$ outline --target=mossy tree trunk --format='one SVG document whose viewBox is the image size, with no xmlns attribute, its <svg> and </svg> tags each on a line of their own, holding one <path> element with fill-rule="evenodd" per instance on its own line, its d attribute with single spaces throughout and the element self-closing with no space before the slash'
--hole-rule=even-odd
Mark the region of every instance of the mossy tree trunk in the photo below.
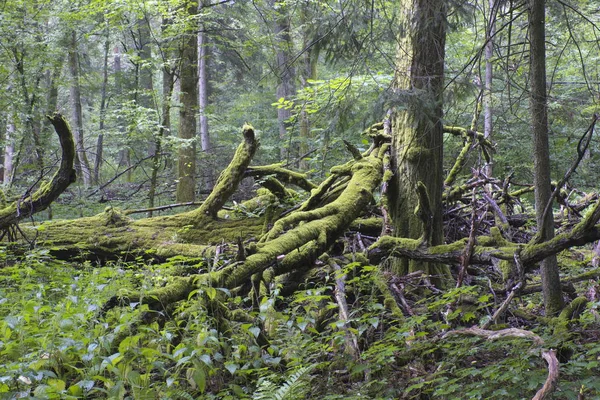
<svg viewBox="0 0 600 400">
<path fill-rule="evenodd" d="M 196 116 L 198 96 L 197 95 L 197 55 L 197 38 L 194 32 L 196 30 L 190 28 L 186 35 L 180 62 L 181 100 L 179 127 L 179 138 L 182 139 L 178 154 L 178 181 L 176 191 L 176 200 L 179 202 L 187 202 L 194 201 L 195 197 L 196 179 L 195 175 L 196 163 L 196 144 L 195 140 L 196 130 Z M 187 7 L 189 15 L 192 16 L 197 13 L 197 5 L 189 0 Z"/>
<path fill-rule="evenodd" d="M 392 167 L 395 174 L 390 186 L 390 209 L 396 236 L 416 239 L 422 236 L 425 229 L 416 211 L 419 201 L 416 189 L 418 182 L 422 182 L 429 197 L 431 213 L 431 237 L 423 237 L 425 243 L 436 245 L 443 241 L 442 212 L 442 198 L 443 178 L 442 161 L 443 157 L 442 102 L 446 13 L 446 2 L 442 0 L 403 0 L 400 5 L 402 9 L 400 14 L 406 18 L 400 25 L 399 43 L 394 83 L 397 96 L 403 100 L 403 107 L 396 110 L 392 117 Z M 436 278 L 433 280 L 440 285 L 449 275 L 449 268 L 420 261 L 403 259 L 396 262 L 395 268 L 397 273 L 406 274 L 420 269 Z M 428 205 L 420 205 L 422 209 Z"/>
<path fill-rule="evenodd" d="M 20 199 L 9 204 L 0 209 L 0 235 L 3 239 L 6 235 L 11 240 L 15 240 L 11 236 L 10 231 L 15 224 L 19 221 L 30 217 L 34 214 L 47 208 L 69 185 L 75 181 L 75 171 L 73 166 L 76 155 L 75 145 L 71 131 L 65 119 L 60 114 L 56 114 L 48 118 L 54 127 L 59 138 L 60 144 L 62 151 L 60 168 L 55 174 L 50 182 L 41 185 L 35 192 L 23 194 Z"/>
<path fill-rule="evenodd" d="M 275 19 L 274 28 L 276 48 L 276 68 L 278 79 L 278 85 L 276 91 L 277 100 L 283 99 L 290 100 L 295 94 L 295 89 L 294 82 L 296 74 L 292 59 L 293 49 L 293 43 L 291 35 L 291 29 L 290 18 L 288 14 L 288 6 L 285 1 L 277 0 L 271 0 L 271 6 L 274 11 L 274 15 Z M 288 121 L 291 116 L 291 110 L 282 107 L 277 110 L 278 114 L 279 134 L 281 143 L 284 143 L 289 136 L 287 130 L 289 122 Z M 290 161 L 291 155 L 295 154 L 292 150 L 291 142 L 288 141 L 288 148 L 282 145 L 280 154 L 281 160 L 285 160 Z"/>
<path fill-rule="evenodd" d="M 534 152 L 534 176 L 536 215 L 540 242 L 551 240 L 554 236 L 554 220 L 551 206 L 546 212 L 547 205 L 551 199 L 550 165 L 548 131 L 546 81 L 545 30 L 545 0 L 530 0 L 528 4 L 529 10 L 530 64 L 530 112 L 533 136 Z M 552 255 L 541 262 L 541 275 L 545 309 L 547 315 L 555 315 L 563 308 L 563 302 L 556 255 Z"/>
</svg>

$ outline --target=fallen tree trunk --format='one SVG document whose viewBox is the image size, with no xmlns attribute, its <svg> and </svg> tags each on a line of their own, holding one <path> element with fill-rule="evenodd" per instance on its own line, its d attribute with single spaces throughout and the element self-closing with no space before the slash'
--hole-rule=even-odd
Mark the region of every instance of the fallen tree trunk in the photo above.
<svg viewBox="0 0 600 400">
<path fill-rule="evenodd" d="M 124 302 L 139 302 L 147 304 L 151 307 L 161 307 L 174 301 L 186 299 L 193 290 L 210 286 L 232 289 L 246 285 L 256 276 L 260 280 L 263 272 L 270 270 L 270 278 L 311 267 L 321 255 L 336 242 L 341 233 L 347 229 L 355 219 L 361 216 L 373 198 L 373 193 L 381 182 L 383 175 L 383 160 L 390 144 L 384 143 L 358 160 L 354 160 L 342 166 L 332 169 L 332 178 L 323 183 L 299 209 L 276 221 L 271 229 L 256 243 L 249 248 L 245 260 L 232 264 L 220 270 L 198 275 L 176 278 L 173 283 L 146 293 L 127 292 L 111 299 L 104 307 L 104 311 Z M 314 196 L 320 196 L 333 186 L 332 181 L 343 180 L 343 189 L 333 201 L 321 206 L 312 207 Z"/>
<path fill-rule="evenodd" d="M 236 189 L 258 146 L 252 127 L 246 125 L 243 130 L 244 140 L 239 146 L 230 164 L 224 171 L 208 198 L 195 210 L 175 215 L 134 220 L 121 211 L 108 206 L 103 213 L 93 216 L 74 220 L 48 221 L 43 224 L 37 241 L 49 248 L 54 256 L 61 258 L 75 258 L 102 261 L 110 259 L 132 259 L 140 256 L 162 260 L 177 255 L 196 257 L 203 255 L 217 243 L 234 242 L 240 237 L 248 238 L 259 237 L 263 230 L 264 218 L 256 218 L 221 220 L 215 218 L 216 214 Z"/>
<path fill-rule="evenodd" d="M 473 247 L 469 260 L 469 264 L 484 264 L 491 265 L 495 259 L 513 261 L 517 253 L 527 273 L 534 268 L 536 263 L 551 255 L 572 247 L 584 245 L 600 239 L 600 225 L 596 225 L 600 217 L 600 202 L 598 202 L 582 221 L 577 224 L 571 231 L 557 235 L 551 240 L 538 244 L 535 238 L 525 245 L 510 242 L 504 239 L 497 230 L 497 235 L 477 237 L 477 242 Z M 371 246 L 369 258 L 374 264 L 378 264 L 383 258 L 390 256 L 401 257 L 450 264 L 460 264 L 464 253 L 464 249 L 468 244 L 467 238 L 446 245 L 428 246 L 421 240 L 384 236 Z"/>
</svg>

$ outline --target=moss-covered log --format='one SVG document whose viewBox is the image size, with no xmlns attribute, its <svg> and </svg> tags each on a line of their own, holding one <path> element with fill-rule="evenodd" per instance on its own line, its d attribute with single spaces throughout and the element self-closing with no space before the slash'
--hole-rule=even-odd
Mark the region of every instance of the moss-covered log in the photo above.
<svg viewBox="0 0 600 400">
<path fill-rule="evenodd" d="M 469 261 L 470 264 L 483 264 L 492 265 L 495 259 L 510 261 L 514 260 L 515 253 L 519 255 L 526 272 L 530 271 L 542 260 L 550 255 L 555 254 L 572 247 L 584 245 L 600 239 L 600 225 L 596 225 L 600 211 L 600 203 L 597 203 L 592 211 L 577 225 L 570 231 L 555 236 L 552 240 L 537 244 L 535 238 L 529 243 L 524 245 L 509 242 L 504 240 L 500 243 L 495 237 L 483 236 L 478 237 Z M 412 239 L 384 236 L 370 247 L 370 261 L 377 264 L 384 258 L 389 256 L 449 264 L 459 264 L 468 238 L 449 244 L 428 247 L 421 239 Z"/>
<path fill-rule="evenodd" d="M 276 276 L 285 274 L 312 266 L 321 255 L 334 244 L 342 232 L 348 228 L 356 218 L 361 216 L 373 197 L 373 193 L 381 182 L 383 171 L 383 159 L 389 145 L 385 144 L 382 147 L 349 164 L 347 174 L 351 177 L 344 189 L 335 200 L 323 206 L 310 209 L 304 207 L 276 221 L 274 225 L 251 250 L 245 260 L 230 265 L 218 271 L 179 279 L 172 284 L 147 293 L 143 296 L 138 293 L 122 293 L 122 300 L 115 298 L 110 300 L 105 309 L 119 304 L 124 300 L 144 302 L 152 306 L 169 303 L 176 299 L 185 299 L 194 288 L 201 288 L 207 285 L 232 289 L 243 286 L 268 269 Z M 320 197 L 321 192 L 317 190 L 312 193 Z M 309 198 L 304 205 L 313 204 Z"/>
<path fill-rule="evenodd" d="M 32 193 L 26 193 L 19 199 L 4 208 L 0 209 L 0 230 L 4 230 L 21 220 L 28 218 L 34 214 L 47 208 L 76 178 L 73 166 L 75 154 L 75 147 L 72 133 L 68 124 L 64 117 L 57 113 L 47 117 L 54 127 L 59 139 L 62 152 L 61 157 L 61 163 L 59 169 L 54 175 L 50 182 L 42 184 L 36 192 Z"/>
<path fill-rule="evenodd" d="M 211 193 L 198 209 L 176 215 L 135 220 L 128 218 L 124 213 L 110 207 L 96 216 L 71 220 L 45 222 L 38 230 L 38 242 L 45 244 L 57 256 L 65 258 L 74 257 L 98 260 L 121 258 L 134 258 L 141 255 L 150 258 L 164 259 L 178 255 L 197 257 L 207 253 L 215 244 L 223 242 L 236 242 L 238 238 L 257 238 L 262 234 L 264 222 L 263 218 L 247 218 L 243 220 L 220 220 L 216 218 L 218 212 L 236 189 L 244 174 L 258 146 L 252 127 L 246 125 L 243 129 L 244 140 L 239 146 L 229 166 L 223 171 Z"/>
</svg>

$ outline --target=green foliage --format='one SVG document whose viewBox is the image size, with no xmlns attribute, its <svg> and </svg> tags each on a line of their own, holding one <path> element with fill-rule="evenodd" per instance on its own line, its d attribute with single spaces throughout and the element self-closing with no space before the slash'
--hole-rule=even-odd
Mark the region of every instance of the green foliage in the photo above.
<svg viewBox="0 0 600 400">
<path fill-rule="evenodd" d="M 416 314 L 397 321 L 383 305 L 374 281 L 375 267 L 348 264 L 342 271 L 346 276 L 346 297 L 351 310 L 348 321 L 340 320 L 334 293 L 334 279 L 341 275 L 334 273 L 321 275 L 319 280 L 308 280 L 292 298 L 283 298 L 275 288 L 255 312 L 248 308 L 244 321 L 224 320 L 220 308 L 243 309 L 248 300 L 214 287 L 192 292 L 188 300 L 169 306 L 159 314 L 135 303 L 125 304 L 103 316 L 100 312 L 103 302 L 126 287 L 146 291 L 169 282 L 172 274 L 189 273 L 189 267 L 197 269 L 202 260 L 177 258 L 164 265 L 145 265 L 142 261 L 95 267 L 89 264 L 74 265 L 53 260 L 46 251 L 31 252 L 17 259 L 3 248 L 0 279 L 0 393 L 9 396 L 33 396 L 47 398 L 150 398 L 281 399 L 310 398 L 329 399 L 352 398 L 358 393 L 369 398 L 432 398 L 509 399 L 531 397 L 545 380 L 546 367 L 538 348 L 525 339 L 510 339 L 490 342 L 474 337 L 460 336 L 442 337 L 444 332 L 486 320 L 493 297 L 470 285 L 425 298 L 413 306 Z M 598 304 L 592 302 L 571 329 L 579 330 L 582 340 L 573 339 L 560 345 L 572 355 L 561 364 L 560 392 L 569 399 L 581 390 L 592 397 L 600 393 L 596 378 L 600 371 L 598 340 L 590 340 L 600 325 L 597 315 Z M 357 338 L 359 354 L 350 351 L 348 334 Z M 258 341 L 262 334 L 269 336 L 269 344 Z"/>
</svg>

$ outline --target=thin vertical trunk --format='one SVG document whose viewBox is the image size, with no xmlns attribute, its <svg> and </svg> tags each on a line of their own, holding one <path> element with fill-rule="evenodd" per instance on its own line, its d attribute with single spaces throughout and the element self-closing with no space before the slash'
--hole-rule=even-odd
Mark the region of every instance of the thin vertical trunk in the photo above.
<svg viewBox="0 0 600 400">
<path fill-rule="evenodd" d="M 15 127 L 14 123 L 10 115 L 6 125 L 5 137 L 4 156 L 4 161 L 3 182 L 5 186 L 10 186 L 12 182 L 13 172 L 14 141 Z"/>
<path fill-rule="evenodd" d="M 161 122 L 158 135 L 155 140 L 155 153 L 152 162 L 152 168 L 150 186 L 148 197 L 149 199 L 149 208 L 153 208 L 155 204 L 156 189 L 158 181 L 158 174 L 160 167 L 161 161 L 162 141 L 166 133 L 169 130 L 170 124 L 171 100 L 174 88 L 174 73 L 167 65 L 163 69 L 163 101 L 161 113 Z M 152 217 L 152 211 L 149 211 L 148 216 Z"/>
<path fill-rule="evenodd" d="M 530 73 L 530 112 L 533 136 L 534 154 L 534 175 L 536 218 L 541 242 L 554 238 L 554 220 L 552 210 L 544 215 L 545 208 L 551 197 L 550 160 L 549 153 L 549 136 L 547 110 L 546 71 L 545 36 L 545 0 L 529 0 Z M 557 260 L 554 254 L 541 262 L 541 276 L 545 310 L 548 316 L 557 314 L 563 307 L 563 302 Z"/>
<path fill-rule="evenodd" d="M 317 76 L 317 62 L 319 54 L 319 47 L 311 44 L 312 40 L 305 28 L 303 34 L 303 48 L 308 50 L 304 51 L 303 60 L 303 71 L 301 75 L 302 88 L 305 89 L 310 85 L 309 80 L 316 80 Z M 300 140 L 299 152 L 301 157 L 310 152 L 310 145 L 312 141 L 309 116 L 304 104 L 300 114 L 299 132 Z M 310 22 L 310 17 L 308 9 L 310 3 L 304 3 L 302 11 L 302 24 L 306 27 Z M 303 157 L 299 162 L 299 168 L 302 170 L 308 170 L 310 165 Z"/>
<path fill-rule="evenodd" d="M 113 50 L 113 70 L 115 82 L 115 94 L 121 96 L 123 89 L 123 77 L 122 62 L 120 48 L 116 45 Z M 121 168 L 122 166 L 127 164 L 127 160 L 129 149 L 125 147 L 120 149 L 118 156 L 118 168 Z M 119 125 L 122 125 L 124 123 L 121 117 L 119 117 L 118 120 Z"/>
<path fill-rule="evenodd" d="M 496 17 L 498 9 L 497 0 L 489 0 L 489 5 L 490 11 L 489 22 L 486 35 L 485 58 L 485 68 L 484 91 L 483 102 L 484 100 L 484 135 L 486 139 L 490 139 L 492 135 L 493 123 L 492 96 L 493 72 L 493 66 L 492 62 L 493 54 L 494 40 L 496 21 Z M 485 166 L 484 171 L 487 177 L 491 177 L 493 172 L 493 165 L 491 161 Z"/>
<path fill-rule="evenodd" d="M 15 45 L 12 49 L 13 56 L 15 60 L 15 65 L 19 78 L 19 82 L 23 104 L 22 111 L 25 124 L 30 131 L 30 134 L 33 139 L 34 152 L 36 157 L 35 162 L 41 177 L 44 167 L 44 154 L 43 147 L 41 143 L 41 118 L 36 118 L 35 114 L 37 98 L 36 94 L 39 89 L 39 85 L 42 77 L 42 72 L 40 69 L 39 73 L 31 74 L 35 77 L 35 82 L 30 93 L 27 82 L 27 78 L 25 68 L 25 56 L 23 51 Z M 23 135 L 22 145 L 26 147 L 25 139 L 28 135 Z M 16 169 L 18 163 L 17 161 L 14 165 Z"/>
<path fill-rule="evenodd" d="M 202 151 L 203 163 L 204 168 L 202 172 L 202 187 L 209 192 L 214 184 L 215 176 L 214 166 L 209 155 L 211 148 L 209 128 L 209 123 L 207 114 L 208 100 L 208 70 L 207 66 L 209 45 L 208 44 L 208 35 L 206 32 L 206 25 L 202 22 L 199 23 L 198 40 L 198 95 L 199 117 L 199 133 L 200 143 Z M 200 2 L 199 7 L 204 5 Z"/>
<path fill-rule="evenodd" d="M 70 95 L 72 111 L 73 130 L 76 147 L 76 170 L 78 174 L 82 179 L 84 187 L 89 187 L 91 184 L 91 173 L 87 156 L 84 144 L 83 131 L 83 118 L 81 100 L 81 94 L 79 72 L 79 65 L 77 44 L 77 40 L 75 31 L 71 31 L 69 54 L 69 67 L 71 75 Z"/>
<path fill-rule="evenodd" d="M 106 36 L 104 46 L 103 78 L 101 90 L 100 118 L 99 121 L 99 129 L 96 147 L 96 153 L 94 163 L 93 179 L 95 184 L 99 184 L 100 180 L 100 172 L 103 156 L 103 150 L 104 128 L 106 112 L 108 77 L 108 63 L 110 48 L 110 40 L 108 26 L 106 32 Z"/>
<path fill-rule="evenodd" d="M 179 127 L 178 131 L 179 137 L 182 141 L 179 148 L 178 155 L 178 179 L 176 191 L 176 198 L 178 202 L 185 202 L 194 201 L 195 197 L 196 181 L 195 173 L 196 163 L 196 145 L 195 141 L 196 131 L 196 117 L 198 96 L 197 93 L 197 81 L 198 77 L 197 72 L 198 61 L 197 44 L 197 37 L 192 31 L 188 31 L 186 36 L 181 56 L 180 69 L 180 79 L 181 83 L 179 123 Z M 189 15 L 195 15 L 197 11 L 197 7 L 191 2 L 187 4 Z"/>
<path fill-rule="evenodd" d="M 208 52 L 207 35 L 204 31 L 204 24 L 201 24 L 198 36 L 198 93 L 199 115 L 199 128 L 201 148 L 204 152 L 210 152 L 210 141 L 208 119 L 206 112 L 208 105 L 208 77 L 207 62 Z"/>
<path fill-rule="evenodd" d="M 286 6 L 284 1 L 277 0 L 273 0 L 271 4 L 275 12 L 275 25 L 274 29 L 276 46 L 276 72 L 278 76 L 278 84 L 276 92 L 277 99 L 291 100 L 295 94 L 294 80 L 295 78 L 295 70 L 292 63 L 293 44 L 291 36 L 291 25 Z M 293 149 L 294 145 L 291 141 L 291 136 L 288 137 L 288 126 L 291 115 L 291 110 L 282 107 L 278 109 L 278 114 L 279 134 L 281 143 L 288 143 L 287 148 L 282 144 L 280 155 L 282 160 L 290 160 L 291 156 L 296 153 Z"/>
<path fill-rule="evenodd" d="M 401 13 L 409 19 L 402 22 L 394 84 L 396 90 L 406 96 L 406 109 L 396 110 L 392 117 L 392 158 L 394 173 L 389 192 L 390 208 L 396 235 L 401 237 L 420 238 L 432 245 L 441 244 L 443 240 L 442 203 L 443 172 L 442 167 L 443 151 L 442 114 L 442 100 L 445 46 L 446 4 L 445 0 L 403 0 Z M 451 277 L 447 266 L 435 265 L 412 260 L 397 260 L 394 265 L 397 273 L 404 274 L 419 270 L 431 275 L 436 285 L 444 286 Z M 422 211 L 429 207 L 432 214 L 429 219 L 431 229 L 427 232 L 421 218 L 415 214 L 417 207 Z M 419 182 L 423 184 L 429 198 L 429 205 L 419 204 L 419 197 L 416 189 Z"/>
</svg>

